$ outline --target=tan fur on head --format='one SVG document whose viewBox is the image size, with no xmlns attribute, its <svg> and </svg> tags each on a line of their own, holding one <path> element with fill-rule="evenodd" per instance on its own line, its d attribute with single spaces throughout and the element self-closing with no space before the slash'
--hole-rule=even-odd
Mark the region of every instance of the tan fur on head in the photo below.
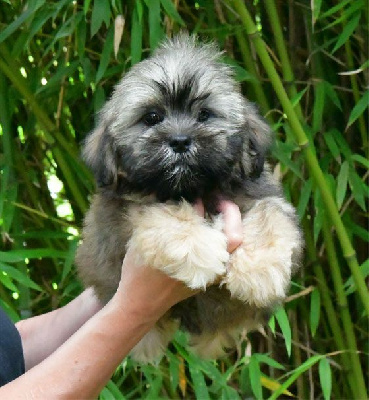
<svg viewBox="0 0 369 400">
<path fill-rule="evenodd" d="M 292 274 L 301 255 L 302 241 L 294 210 L 283 198 L 280 184 L 273 176 L 264 160 L 271 139 L 270 130 L 253 105 L 244 98 L 230 68 L 219 60 L 219 52 L 213 44 L 200 45 L 194 37 L 182 35 L 160 46 L 152 57 L 134 66 L 116 87 L 112 96 L 99 115 L 97 127 L 86 139 L 83 152 L 84 158 L 95 174 L 98 188 L 85 219 L 82 245 L 78 248 L 76 260 L 80 276 L 85 285 L 94 287 L 99 298 L 106 302 L 113 296 L 120 279 L 121 267 L 127 248 L 133 250 L 143 263 L 160 270 L 202 292 L 174 306 L 132 351 L 132 357 L 144 362 L 160 357 L 178 326 L 190 333 L 193 349 L 204 357 L 218 357 L 226 348 L 235 346 L 240 331 L 254 329 L 265 322 L 270 311 L 285 298 Z M 242 214 L 244 229 L 243 244 L 230 256 L 227 252 L 226 238 L 222 231 L 222 217 L 216 213 L 219 198 L 227 198 L 238 205 Z M 198 198 L 202 198 L 206 209 L 206 219 L 197 215 L 191 204 Z"/>
</svg>

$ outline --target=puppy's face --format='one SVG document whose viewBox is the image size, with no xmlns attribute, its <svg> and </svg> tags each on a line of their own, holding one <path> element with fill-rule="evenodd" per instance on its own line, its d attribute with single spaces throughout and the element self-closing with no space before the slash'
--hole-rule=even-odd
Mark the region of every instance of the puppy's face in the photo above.
<svg viewBox="0 0 369 400">
<path fill-rule="evenodd" d="M 219 54 L 212 45 L 198 46 L 193 38 L 182 36 L 165 44 L 150 58 L 133 67 L 117 86 L 112 97 L 102 110 L 98 126 L 87 139 L 84 150 L 85 158 L 95 172 L 98 185 L 121 193 L 135 191 L 155 195 L 161 200 L 185 198 L 191 200 L 213 190 L 222 190 L 222 185 L 235 183 L 261 173 L 264 162 L 264 153 L 269 141 L 269 131 L 267 126 L 259 117 L 254 107 L 243 98 L 229 68 L 218 61 Z"/>
</svg>

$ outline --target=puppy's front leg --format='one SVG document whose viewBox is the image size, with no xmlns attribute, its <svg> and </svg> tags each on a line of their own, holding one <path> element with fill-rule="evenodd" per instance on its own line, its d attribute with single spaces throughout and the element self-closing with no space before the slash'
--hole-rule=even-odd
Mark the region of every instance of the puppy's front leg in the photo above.
<svg viewBox="0 0 369 400">
<path fill-rule="evenodd" d="M 213 228 L 201 217 L 195 211 L 188 202 L 183 201 L 178 204 L 155 204 L 143 207 L 135 207 L 131 210 L 130 218 L 133 228 L 132 237 L 127 245 L 140 256 L 142 263 L 161 270 L 167 274 L 183 282 L 189 287 L 195 289 L 204 288 L 218 277 L 224 274 L 229 257 L 226 238 L 222 232 Z"/>
<path fill-rule="evenodd" d="M 277 197 L 270 197 L 261 200 L 257 200 L 253 206 L 246 214 L 243 219 L 243 243 L 232 253 L 228 267 L 228 271 L 224 281 L 233 296 L 259 308 L 271 307 L 285 298 L 288 290 L 293 269 L 297 267 L 302 250 L 302 240 L 300 231 L 297 224 L 293 207 L 284 200 Z"/>
</svg>

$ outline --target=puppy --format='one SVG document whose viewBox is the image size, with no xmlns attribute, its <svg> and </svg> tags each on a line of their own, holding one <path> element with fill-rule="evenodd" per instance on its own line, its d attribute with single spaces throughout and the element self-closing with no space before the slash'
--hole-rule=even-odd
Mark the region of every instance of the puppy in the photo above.
<svg viewBox="0 0 369 400">
<path fill-rule="evenodd" d="M 120 280 L 122 261 L 128 248 L 132 248 L 144 264 L 157 268 L 194 289 L 204 289 L 200 293 L 178 304 L 169 311 L 132 351 L 132 357 L 146 363 L 160 356 L 179 327 L 189 332 L 192 349 L 202 357 L 213 358 L 222 355 L 225 349 L 234 347 L 241 330 L 252 330 L 266 322 L 271 310 L 285 298 L 292 273 L 298 264 L 302 246 L 302 241 L 293 207 L 283 199 L 281 185 L 273 177 L 264 157 L 271 141 L 270 129 L 253 105 L 243 97 L 229 67 L 219 61 L 220 54 L 213 44 L 198 44 L 195 38 L 183 34 L 166 42 L 148 59 L 136 65 L 125 75 L 100 113 L 97 127 L 86 139 L 83 151 L 84 158 L 96 176 L 98 191 L 85 218 L 82 243 L 77 252 L 76 261 L 81 279 L 86 286 L 93 286 L 99 298 L 106 303 L 113 295 Z M 229 256 L 226 239 L 222 231 L 222 217 L 216 212 L 220 197 L 229 199 L 238 205 L 242 213 L 244 232 L 242 245 Z M 207 212 L 205 219 L 198 216 L 191 205 L 198 197 L 203 200 Z"/>
</svg>

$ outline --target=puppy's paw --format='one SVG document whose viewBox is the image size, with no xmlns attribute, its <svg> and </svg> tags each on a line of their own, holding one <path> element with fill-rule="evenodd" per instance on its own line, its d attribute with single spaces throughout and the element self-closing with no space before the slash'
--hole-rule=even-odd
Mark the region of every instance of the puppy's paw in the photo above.
<svg viewBox="0 0 369 400">
<path fill-rule="evenodd" d="M 164 354 L 169 342 L 173 338 L 174 334 L 179 327 L 179 323 L 174 320 L 161 321 L 151 329 L 131 351 L 130 356 L 136 361 L 144 364 L 153 363 L 159 362 Z"/>
<path fill-rule="evenodd" d="M 226 248 L 227 244 L 225 235 L 219 230 L 212 227 L 201 218 L 187 202 L 183 202 L 178 205 L 158 204 L 134 210 L 131 215 L 131 222 L 133 226 L 133 233 L 129 245 L 141 258 L 144 263 L 158 269 L 183 282 L 189 287 L 195 289 L 205 287 L 227 271 L 225 265 L 228 261 L 229 255 Z"/>
<path fill-rule="evenodd" d="M 258 308 L 271 307 L 285 298 L 289 287 L 292 273 L 297 264 L 302 247 L 301 235 L 294 218 L 294 213 L 292 207 L 281 199 L 273 198 L 259 201 L 246 215 L 243 221 L 244 229 L 244 239 L 242 244 L 232 255 L 228 267 L 228 271 L 224 281 L 233 296 Z"/>
</svg>

